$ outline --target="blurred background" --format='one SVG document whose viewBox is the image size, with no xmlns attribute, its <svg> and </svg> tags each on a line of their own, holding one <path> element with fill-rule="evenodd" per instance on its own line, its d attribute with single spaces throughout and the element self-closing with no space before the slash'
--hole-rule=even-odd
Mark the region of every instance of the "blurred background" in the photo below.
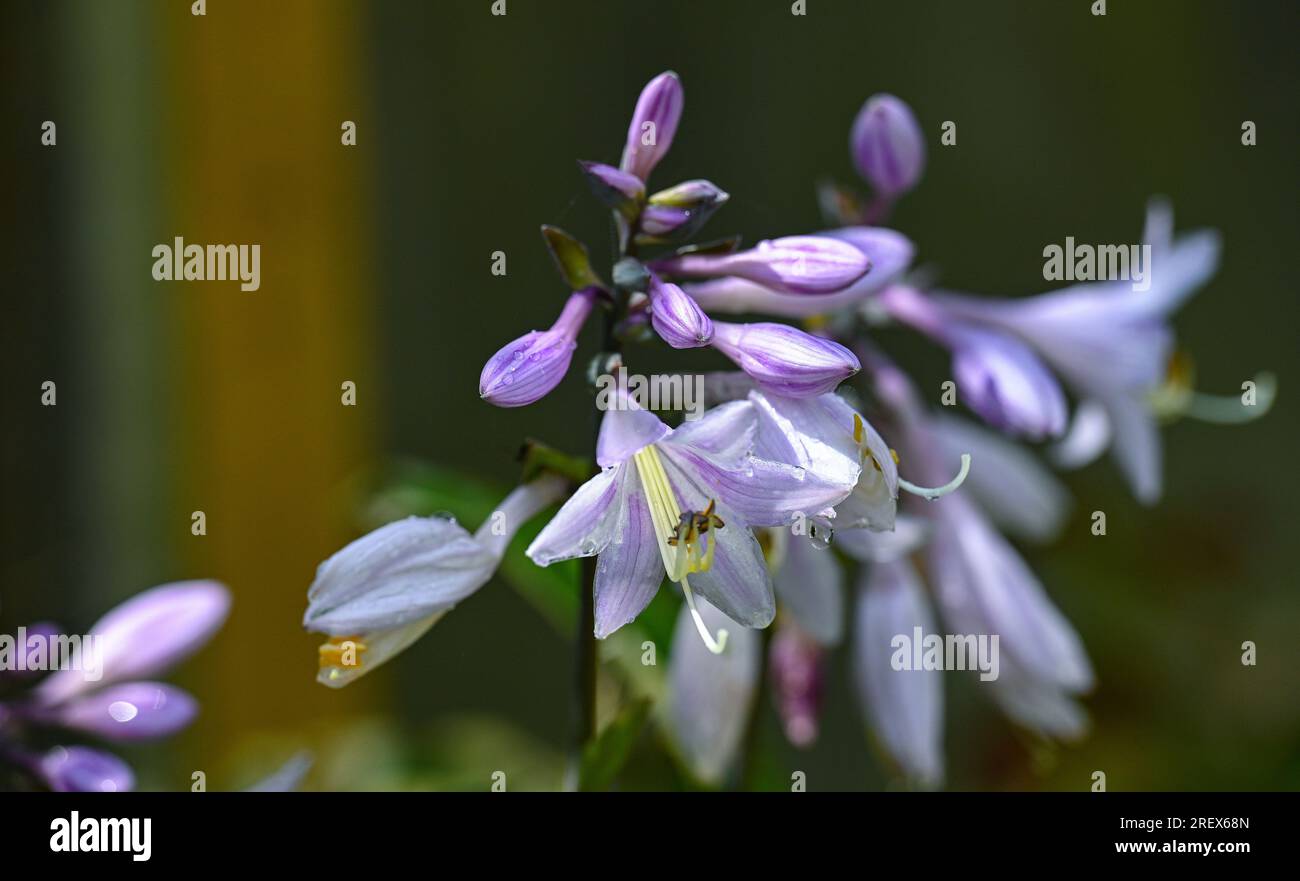
<svg viewBox="0 0 1300 881">
<path fill-rule="evenodd" d="M 733 195 L 707 232 L 755 239 L 821 228 L 814 187 L 822 178 L 856 184 L 847 149 L 849 123 L 868 94 L 887 90 L 909 101 L 931 139 L 927 176 L 892 217 L 947 287 L 1004 296 L 1041 292 L 1045 243 L 1137 241 L 1148 196 L 1171 196 L 1179 229 L 1216 226 L 1226 241 L 1221 271 L 1175 321 L 1202 390 L 1232 394 L 1260 368 L 1280 375 L 1280 400 L 1264 421 L 1235 429 L 1183 422 L 1167 430 L 1166 498 L 1153 510 L 1134 503 L 1108 460 L 1066 478 L 1078 501 L 1062 540 L 1026 554 L 1084 640 L 1098 669 L 1092 737 L 1075 747 L 1050 748 L 1017 731 L 960 675 L 946 678 L 948 783 L 954 789 L 1084 789 L 1102 768 L 1112 789 L 1294 789 L 1300 786 L 1300 601 L 1297 597 L 1296 340 L 1296 4 L 1285 2 L 1112 2 L 1102 18 L 1084 2 L 810 2 L 803 18 L 785 0 L 627 3 L 509 0 L 507 16 L 492 16 L 490 0 L 373 3 L 208 0 L 206 17 L 192 16 L 188 0 L 52 1 L 0 5 L 5 230 L 0 535 L 0 633 L 45 618 L 80 632 L 115 602 L 156 583 L 210 576 L 234 590 L 234 611 L 219 637 L 172 677 L 199 697 L 204 711 L 182 738 L 126 751 L 145 788 L 183 789 L 200 768 L 214 790 L 240 787 L 304 747 L 317 755 L 308 788 L 482 788 L 508 754 L 513 788 L 556 787 L 571 721 L 570 579 L 497 578 L 401 657 L 342 692 L 314 683 L 317 639 L 299 628 L 307 588 L 320 561 L 391 512 L 375 495 L 399 462 L 435 463 L 435 482 L 465 481 L 463 519 L 472 527 L 519 475 L 514 456 L 525 435 L 577 453 L 589 444 L 589 396 L 576 378 L 530 409 L 501 411 L 479 402 L 475 385 L 484 360 L 508 339 L 550 324 L 564 296 L 537 230 L 557 223 L 607 254 L 607 222 L 577 174 L 575 158 L 616 162 L 638 89 L 658 71 L 676 69 L 686 85 L 686 115 L 656 182 L 707 176 Z M 786 745 L 771 707 L 762 708 L 753 785 L 788 787 L 791 768 L 806 771 L 811 789 L 881 789 L 899 785 L 866 734 L 842 648 L 834 657 L 821 739 L 805 753 Z M 173 240 L 262 244 L 262 286 L 152 281 L 152 247 Z M 623 779 L 629 788 L 687 786 L 647 731 Z M 900 332 L 880 338 L 934 390 L 947 369 L 943 354 Z M 1108 536 L 1089 534 L 1090 511 L 1108 512 Z M 958 123 L 958 146 L 937 145 L 944 120 Z M 645 626 L 671 628 L 673 596 Z M 40 145 L 42 121 L 57 122 L 57 147 Z M 1258 666 L 1240 664 L 1242 641 L 1258 644 Z M 44 381 L 57 382 L 57 407 L 39 405 Z M 1257 146 L 1239 143 L 1243 119 L 1257 123 Z M 357 407 L 340 406 L 342 382 L 356 382 Z M 344 120 L 357 123 L 356 147 L 339 143 Z M 496 250 L 507 253 L 508 275 L 489 273 Z M 206 512 L 207 535 L 190 534 L 194 510 Z M 692 367 L 722 367 L 711 353 L 693 353 Z"/>
</svg>

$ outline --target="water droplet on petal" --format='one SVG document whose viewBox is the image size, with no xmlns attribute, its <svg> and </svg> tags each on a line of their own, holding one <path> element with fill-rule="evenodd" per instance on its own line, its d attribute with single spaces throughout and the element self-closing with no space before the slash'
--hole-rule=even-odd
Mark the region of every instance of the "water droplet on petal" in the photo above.
<svg viewBox="0 0 1300 881">
<path fill-rule="evenodd" d="M 826 550 L 831 546 L 833 539 L 833 530 L 830 526 L 821 524 L 811 524 L 809 528 L 808 540 L 816 550 Z"/>
<path fill-rule="evenodd" d="M 118 722 L 123 723 L 129 722 L 137 716 L 139 711 L 135 705 L 126 701 L 113 701 L 108 708 L 108 712 L 111 718 Z"/>
</svg>

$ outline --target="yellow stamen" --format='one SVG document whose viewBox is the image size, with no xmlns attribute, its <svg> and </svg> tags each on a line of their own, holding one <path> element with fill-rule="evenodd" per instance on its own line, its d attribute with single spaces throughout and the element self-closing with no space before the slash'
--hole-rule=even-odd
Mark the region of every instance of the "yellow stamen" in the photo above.
<svg viewBox="0 0 1300 881">
<path fill-rule="evenodd" d="M 636 452 L 633 457 L 644 491 L 665 569 L 669 579 L 680 584 L 697 630 L 710 651 L 718 655 L 725 650 L 727 630 L 720 630 L 716 639 L 708 632 L 695 605 L 694 596 L 687 579 L 688 573 L 708 571 L 713 562 L 716 538 L 709 535 L 705 552 L 700 551 L 701 535 L 710 528 L 721 529 L 724 522 L 713 512 L 714 506 L 712 499 L 703 513 L 682 512 L 674 493 L 658 452 L 653 443 Z"/>
<path fill-rule="evenodd" d="M 346 636 L 342 637 L 332 637 L 318 648 L 319 669 L 345 667 L 362 667 L 362 654 L 368 650 L 368 646 L 357 636 Z"/>
</svg>

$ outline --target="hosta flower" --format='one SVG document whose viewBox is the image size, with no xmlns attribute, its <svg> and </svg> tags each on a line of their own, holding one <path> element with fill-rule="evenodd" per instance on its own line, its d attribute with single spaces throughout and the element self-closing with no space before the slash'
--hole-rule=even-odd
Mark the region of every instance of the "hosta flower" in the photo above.
<svg viewBox="0 0 1300 881">
<path fill-rule="evenodd" d="M 951 318 L 1002 330 L 1026 342 L 1065 379 L 1087 406 L 1094 423 L 1087 429 L 1096 433 L 1095 416 L 1105 413 L 1105 435 L 1112 439 L 1114 455 L 1140 501 L 1152 503 L 1161 495 L 1161 451 L 1156 421 L 1148 398 L 1161 385 L 1169 361 L 1174 336 L 1166 318 L 1207 281 L 1217 267 L 1220 247 L 1217 233 L 1202 230 L 1173 241 L 1168 207 L 1154 202 L 1148 212 L 1146 242 L 1151 245 L 1150 289 L 1137 293 L 1129 281 L 1084 283 L 1039 296 L 1015 300 L 989 300 L 954 294 L 937 294 L 931 299 Z"/>
<path fill-rule="evenodd" d="M 808 634 L 791 619 L 780 618 L 771 645 L 768 661 L 776 707 L 788 740 L 792 745 L 802 748 L 811 746 L 818 737 L 825 682 L 826 650 L 820 642 Z"/>
<path fill-rule="evenodd" d="M 850 137 L 851 154 L 858 172 L 884 197 L 894 199 L 913 188 L 919 180 L 924 168 L 926 154 L 924 136 L 909 106 L 895 96 L 883 93 L 871 96 L 861 109 L 853 124 Z"/>
<path fill-rule="evenodd" d="M 652 266 L 658 271 L 679 276 L 712 278 L 723 276 L 739 277 L 771 289 L 791 294 L 828 294 L 845 289 L 868 273 L 871 267 L 869 258 L 854 245 L 828 236 L 791 236 L 761 242 L 752 249 L 730 253 L 685 253 L 655 261 Z"/>
<path fill-rule="evenodd" d="M 0 763 L 9 763 L 43 786 L 56 791 L 127 791 L 135 785 L 130 767 L 107 751 L 80 745 L 56 746 L 38 753 L 15 735 L 32 729 L 61 737 L 89 735 L 100 740 L 121 743 L 154 739 L 172 734 L 189 725 L 199 710 L 194 698 L 175 686 L 151 680 L 199 649 L 220 627 L 229 611 L 230 595 L 222 585 L 205 580 L 168 584 L 140 593 L 110 611 L 89 628 L 81 643 L 82 661 L 79 669 L 64 667 L 45 676 L 28 691 L 0 703 Z M 69 639 L 48 625 L 30 628 L 23 651 L 28 653 L 34 640 Z M 90 675 L 85 653 L 98 651 L 95 675 Z"/>
<path fill-rule="evenodd" d="M 479 391 L 483 399 L 498 406 L 517 407 L 528 405 L 544 397 L 562 380 L 568 369 L 576 344 L 576 338 L 590 312 L 597 295 L 596 288 L 586 288 L 571 295 L 555 323 L 547 331 L 532 331 L 505 346 L 490 358 L 481 372 Z"/>
<path fill-rule="evenodd" d="M 684 94 L 680 80 L 674 72 L 669 71 L 658 75 L 645 86 L 638 100 L 629 128 L 620 166 L 621 170 L 632 174 L 644 181 L 670 148 L 675 135 L 684 105 Z"/>
<path fill-rule="evenodd" d="M 719 784 L 735 766 L 756 696 L 762 657 L 762 640 L 756 631 L 741 627 L 703 599 L 697 601 L 698 614 L 684 607 L 679 615 L 674 632 L 668 678 L 667 719 L 671 739 L 684 763 L 701 782 Z M 709 631 L 735 632 L 724 653 L 716 655 L 690 631 L 698 625 Z"/>
<path fill-rule="evenodd" d="M 793 318 L 827 314 L 867 301 L 871 296 L 898 279 L 911 263 L 915 249 L 910 239 L 892 230 L 878 227 L 856 226 L 820 232 L 815 236 L 833 238 L 847 243 L 861 251 L 871 264 L 870 272 L 840 291 L 822 294 L 790 294 L 741 277 L 727 277 L 685 284 L 684 289 L 707 311 L 714 314 L 755 312 Z"/>
<path fill-rule="evenodd" d="M 860 365 L 853 353 L 837 342 L 810 334 L 788 325 L 766 322 L 747 324 L 713 322 L 712 346 L 734 362 L 763 388 L 787 397 L 814 397 L 831 392 L 843 381 L 858 372 Z"/>
<path fill-rule="evenodd" d="M 665 576 L 680 585 L 700 634 L 711 650 L 722 651 L 725 637 L 713 638 L 696 609 L 694 594 L 699 592 L 728 617 L 748 627 L 766 627 L 775 613 L 772 586 L 762 552 L 749 527 L 788 524 L 797 512 L 828 512 L 844 495 L 843 487 L 790 465 L 757 458 L 750 454 L 756 424 L 751 403 L 735 402 L 711 409 L 701 418 L 674 430 L 626 398 L 621 408 L 606 411 L 599 435 L 596 458 L 603 471 L 580 488 L 528 548 L 528 556 L 541 566 L 569 558 L 599 555 L 594 586 L 596 636 L 603 638 L 635 618 L 651 600 Z"/>
<path fill-rule="evenodd" d="M 991 425 L 1006 432 L 1036 439 L 1060 434 L 1066 426 L 1066 401 L 1057 381 L 1029 346 L 1016 337 L 987 327 L 954 319 L 914 288 L 897 284 L 882 292 L 877 301 L 880 307 L 891 316 L 921 331 L 952 350 L 957 397 Z"/>
<path fill-rule="evenodd" d="M 917 626 L 925 633 L 936 633 L 933 615 L 916 571 L 906 559 L 879 561 L 865 568 L 859 584 L 854 642 L 854 672 L 860 698 L 871 728 L 886 751 L 909 777 L 926 786 L 935 786 L 944 778 L 942 746 L 943 694 L 942 671 L 920 669 L 896 670 L 892 664 L 895 635 L 912 634 Z"/>
<path fill-rule="evenodd" d="M 502 501 L 493 515 L 472 535 L 451 517 L 411 517 L 385 525 L 351 543 L 321 564 L 309 592 L 303 627 L 330 637 L 319 649 L 318 682 L 337 689 L 380 666 L 420 637 L 449 610 L 483 586 L 492 577 L 512 537 L 523 524 L 563 496 L 565 482 L 556 476 L 545 476 L 516 488 Z"/>
</svg>

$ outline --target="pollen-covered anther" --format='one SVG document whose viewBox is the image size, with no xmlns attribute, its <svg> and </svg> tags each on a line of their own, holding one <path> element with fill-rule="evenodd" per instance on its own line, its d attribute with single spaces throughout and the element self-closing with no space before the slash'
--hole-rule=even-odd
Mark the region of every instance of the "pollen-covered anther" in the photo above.
<svg viewBox="0 0 1300 881">
<path fill-rule="evenodd" d="M 368 646 L 357 636 L 344 636 L 340 637 L 332 637 L 318 648 L 319 669 L 342 668 L 359 668 L 362 664 L 362 655 L 368 650 Z"/>
</svg>

